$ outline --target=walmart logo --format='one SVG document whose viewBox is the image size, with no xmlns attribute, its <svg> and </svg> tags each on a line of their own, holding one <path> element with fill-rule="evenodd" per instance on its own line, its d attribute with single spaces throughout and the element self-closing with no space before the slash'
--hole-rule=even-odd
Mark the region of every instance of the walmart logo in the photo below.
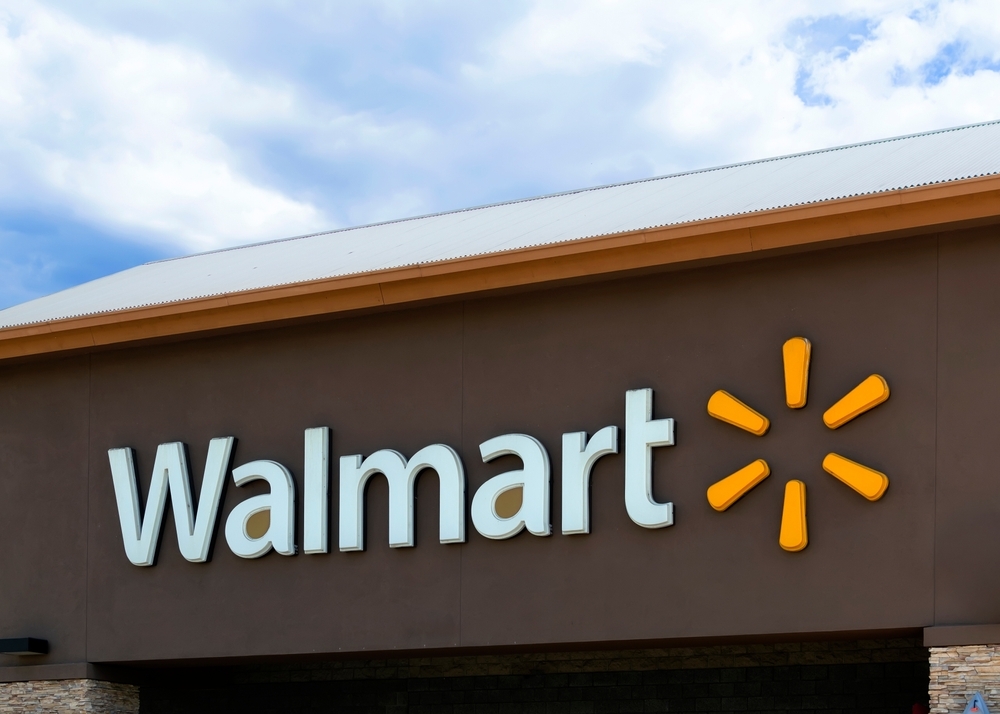
<svg viewBox="0 0 1000 714">
<path fill-rule="evenodd" d="M 873 373 L 823 414 L 824 425 L 835 430 L 889 398 L 889 386 L 882 376 Z M 803 550 L 809 543 L 806 515 L 806 485 L 800 480 L 791 480 L 786 483 L 779 538 L 779 544 L 784 550 L 794 552 Z M 821 463 L 825 471 L 871 501 L 879 501 L 889 484 L 886 475 L 835 453 L 828 453 Z M 794 337 L 783 344 L 783 355 L 786 401 L 788 408 L 799 409 L 806 406 L 811 348 L 810 342 L 802 337 Z M 770 475 L 769 465 L 762 459 L 758 459 L 709 487 L 707 497 L 710 504 L 717 511 L 723 512 Z M 708 413 L 715 418 L 759 436 L 765 436 L 771 424 L 768 419 L 727 392 L 719 390 L 708 401 Z"/>
<path fill-rule="evenodd" d="M 233 555 L 253 560 L 273 551 L 284 556 L 325 554 L 330 551 L 331 428 L 316 426 L 305 429 L 303 471 L 298 484 L 290 469 L 274 460 L 260 459 L 232 467 L 235 436 L 223 436 L 210 439 L 199 495 L 195 503 L 187 445 L 177 441 L 158 445 L 143 511 L 137 479 L 135 452 L 129 446 L 109 449 L 109 464 L 126 556 L 136 566 L 154 566 L 168 497 L 172 505 L 178 548 L 186 561 L 207 563 L 219 520 L 223 491 L 229 476 L 237 488 L 259 480 L 267 483 L 267 492 L 250 494 L 229 511 L 222 531 Z M 457 450 L 441 442 L 424 446 L 408 458 L 391 447 L 366 454 L 341 454 L 337 479 L 339 551 L 365 551 L 366 490 L 371 478 L 384 477 L 388 486 L 388 547 L 415 547 L 416 481 L 422 471 L 435 471 L 439 490 L 438 541 L 442 544 L 466 543 L 466 513 L 481 536 L 493 540 L 506 540 L 526 531 L 541 538 L 552 534 L 550 498 L 552 471 L 549 453 L 541 441 L 525 433 L 496 434 L 478 446 L 483 464 L 507 455 L 519 459 L 522 467 L 493 476 L 477 487 L 468 510 L 465 468 Z M 653 417 L 653 389 L 645 388 L 625 391 L 624 438 L 624 506 L 630 520 L 642 528 L 659 529 L 674 525 L 674 503 L 656 501 L 653 495 L 653 448 L 674 446 L 674 419 Z M 619 451 L 619 426 L 607 425 L 590 435 L 582 431 L 563 433 L 561 443 L 562 534 L 590 534 L 590 479 L 595 462 Z M 822 418 L 829 429 L 836 429 L 889 398 L 889 388 L 881 375 L 871 375 L 826 411 Z M 806 485 L 800 480 L 786 482 L 779 540 L 782 549 L 794 552 L 807 547 Z M 795 336 L 783 345 L 786 404 L 800 410 L 807 401 L 811 346 L 808 340 Z M 872 502 L 881 498 L 888 486 L 886 475 L 832 452 L 821 463 L 827 472 Z M 768 463 L 760 458 L 708 488 L 707 497 L 713 509 L 723 512 L 771 474 Z M 761 437 L 771 425 L 766 417 L 725 391 L 716 391 L 707 402 L 710 416 Z M 302 532 L 301 550 L 295 536 Z M 301 512 L 301 531 L 295 521 Z"/>
</svg>

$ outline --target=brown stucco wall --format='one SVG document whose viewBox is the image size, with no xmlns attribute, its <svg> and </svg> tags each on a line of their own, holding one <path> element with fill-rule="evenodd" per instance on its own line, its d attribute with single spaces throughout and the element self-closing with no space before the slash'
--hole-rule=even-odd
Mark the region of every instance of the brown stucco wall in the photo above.
<svg viewBox="0 0 1000 714">
<path fill-rule="evenodd" d="M 991 230 L 940 242 L 940 272 L 937 442 L 935 624 L 1000 624 L 1000 524 L 1000 374 L 1000 231 Z"/>
<path fill-rule="evenodd" d="M 89 359 L 77 358 L 0 369 L 0 637 L 36 637 L 50 640 L 50 654 L 37 659 L 48 662 L 80 662 L 86 660 L 86 646 L 88 489 Z M 0 666 L 31 662 L 33 658 L 0 657 Z"/>
<path fill-rule="evenodd" d="M 1000 543 L 993 511 L 1000 507 L 1000 481 L 990 478 L 997 448 L 988 411 L 1000 384 L 995 368 L 1000 261 L 995 228 L 962 234 L 922 237 L 449 304 L 248 334 L 93 354 L 70 360 L 0 368 L 3 430 L 0 542 L 23 544 L 0 553 L 0 636 L 44 636 L 52 641 L 52 653 L 33 662 L 172 660 L 190 658 L 617 642 L 812 632 L 896 630 L 1000 618 L 995 572 L 969 571 L 968 543 Z M 470 524 L 467 544 L 437 544 L 437 485 L 432 474 L 418 480 L 417 548 L 388 549 L 386 483 L 377 478 L 368 490 L 368 552 L 288 557 L 236 558 L 218 533 L 212 563 L 197 566 L 181 559 L 168 510 L 157 566 L 137 569 L 124 557 L 106 451 L 110 447 L 134 446 L 144 491 L 157 444 L 177 440 L 187 443 L 197 488 L 210 437 L 238 436 L 234 464 L 273 458 L 291 469 L 301 490 L 303 429 L 323 424 L 333 428 L 333 457 L 391 447 L 407 455 L 436 441 L 456 447 L 465 462 L 470 496 L 488 477 L 519 466 L 512 457 L 482 465 L 477 445 L 493 435 L 523 431 L 543 441 L 553 462 L 552 537 L 487 541 Z M 568 537 L 559 534 L 560 433 L 624 424 L 624 392 L 644 386 L 655 390 L 655 416 L 676 418 L 677 446 L 655 450 L 655 495 L 675 504 L 676 526 L 652 532 L 630 523 L 623 505 L 623 455 L 601 459 L 592 478 L 592 534 Z M 822 411 L 873 371 L 885 376 L 893 390 L 889 402 L 833 433 L 821 424 Z M 814 342 L 809 405 L 794 412 L 783 405 L 781 343 L 797 333 Z M 800 554 L 784 553 L 777 544 L 782 488 L 791 477 L 807 482 L 810 546 Z M 888 473 L 891 484 L 883 500 L 871 504 L 824 473 L 819 463 L 832 450 Z M 715 513 L 705 501 L 706 486 L 756 458 L 768 459 L 773 475 L 726 513 Z M 709 418 L 704 409 L 711 392 L 729 390 L 773 420 L 769 434 L 759 439 Z M 254 489 L 228 487 L 219 521 Z M 336 488 L 331 488 L 331 534 L 336 534 Z"/>
</svg>

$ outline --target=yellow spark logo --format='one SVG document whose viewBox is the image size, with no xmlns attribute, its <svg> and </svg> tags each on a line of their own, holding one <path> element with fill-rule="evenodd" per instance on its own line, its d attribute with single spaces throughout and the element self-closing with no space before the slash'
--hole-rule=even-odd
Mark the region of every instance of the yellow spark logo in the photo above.
<svg viewBox="0 0 1000 714">
<path fill-rule="evenodd" d="M 824 424 L 831 429 L 836 429 L 888 399 L 890 388 L 883 377 L 873 373 L 823 414 Z M 800 551 L 808 545 L 808 532 L 806 518 L 806 486 L 801 480 L 791 480 L 786 483 L 779 539 L 780 546 L 787 551 Z M 793 409 L 805 407 L 807 397 L 811 343 L 803 337 L 794 337 L 783 344 L 783 352 L 786 404 Z M 822 462 L 823 469 L 870 501 L 877 501 L 885 492 L 889 483 L 886 475 L 834 453 L 829 453 Z M 716 511 L 724 511 L 770 475 L 770 468 L 764 459 L 758 459 L 709 487 L 706 498 Z M 719 390 L 708 401 L 708 413 L 715 418 L 759 436 L 765 435 L 771 425 L 768 419 L 727 392 Z"/>
</svg>

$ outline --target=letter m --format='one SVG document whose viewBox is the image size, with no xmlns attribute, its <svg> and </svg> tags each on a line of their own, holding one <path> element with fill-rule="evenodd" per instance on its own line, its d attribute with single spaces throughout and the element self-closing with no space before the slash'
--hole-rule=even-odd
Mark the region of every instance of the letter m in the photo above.
<svg viewBox="0 0 1000 714">
<path fill-rule="evenodd" d="M 185 444 L 177 442 L 160 445 L 157 449 L 144 516 L 140 514 L 140 505 L 133 450 L 129 448 L 112 449 L 108 451 L 125 551 L 130 561 L 137 566 L 152 566 L 155 561 L 168 490 L 171 498 L 179 548 L 184 558 L 192 562 L 206 562 L 234 442 L 233 437 L 211 439 L 196 515 L 195 517 Z"/>
<path fill-rule="evenodd" d="M 442 444 L 436 444 L 422 448 L 408 461 L 398 452 L 386 449 L 375 452 L 363 461 L 360 455 L 343 456 L 340 460 L 340 531 L 339 546 L 341 551 L 364 551 L 365 513 L 365 488 L 368 481 L 375 473 L 385 474 L 389 488 L 389 546 L 393 548 L 414 546 L 414 490 L 417 477 L 423 469 L 432 469 L 438 473 L 440 494 L 439 537 L 440 543 L 460 543 L 465 541 L 465 476 L 461 460 L 454 450 Z"/>
</svg>

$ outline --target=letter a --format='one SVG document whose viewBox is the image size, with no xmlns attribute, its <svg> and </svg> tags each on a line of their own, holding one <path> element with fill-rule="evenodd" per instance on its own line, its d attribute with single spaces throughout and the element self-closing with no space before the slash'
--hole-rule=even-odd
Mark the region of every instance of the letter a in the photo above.
<svg viewBox="0 0 1000 714">
<path fill-rule="evenodd" d="M 294 482 L 288 469 L 276 462 L 268 460 L 257 460 L 233 469 L 234 484 L 239 487 L 256 480 L 265 480 L 271 489 L 269 493 L 253 496 L 238 504 L 229 514 L 225 528 L 225 537 L 232 552 L 239 557 L 251 559 L 261 557 L 273 549 L 280 554 L 288 556 L 295 555 L 295 491 Z M 248 522 L 253 515 L 267 511 L 267 528 L 262 536 L 253 536 L 247 532 Z"/>
<path fill-rule="evenodd" d="M 474 495 L 471 510 L 473 523 L 479 533 L 487 538 L 499 540 L 513 537 L 525 528 L 535 536 L 548 536 L 551 530 L 550 519 L 550 465 L 548 455 L 543 445 L 536 438 L 523 434 L 507 434 L 490 439 L 480 445 L 480 452 L 485 463 L 505 455 L 514 455 L 522 460 L 523 468 L 497 475 L 485 482 Z M 497 502 L 505 493 L 519 489 L 521 498 L 516 512 L 512 514 L 497 513 Z"/>
</svg>

